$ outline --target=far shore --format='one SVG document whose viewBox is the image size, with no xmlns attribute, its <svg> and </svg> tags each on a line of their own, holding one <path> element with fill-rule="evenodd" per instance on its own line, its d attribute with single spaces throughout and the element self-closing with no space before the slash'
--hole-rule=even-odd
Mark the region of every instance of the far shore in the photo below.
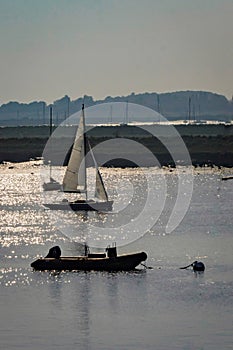
<svg viewBox="0 0 233 350">
<path fill-rule="evenodd" d="M 233 136 L 183 136 L 183 140 L 189 152 L 192 164 L 195 166 L 212 165 L 228 167 L 233 167 Z M 45 138 L 14 138 L 0 139 L 0 163 L 5 161 L 14 162 L 23 162 L 43 156 L 43 152 L 47 141 Z M 100 164 L 105 166 L 124 167 L 131 167 L 136 165 L 128 160 L 137 158 L 141 166 L 154 166 L 154 162 L 152 162 L 143 154 L 135 154 L 133 149 L 126 149 L 123 154 L 119 154 L 113 149 L 105 149 L 100 147 L 99 150 L 100 153 L 95 155 L 97 159 L 102 159 L 102 155 L 107 152 L 108 156 L 112 160 L 105 164 Z M 161 166 L 175 166 L 174 161 L 169 153 L 162 143 L 155 138 L 140 137 L 130 139 L 141 144 L 152 152 L 159 162 Z M 69 150 L 70 139 L 65 138 L 59 139 L 53 141 L 54 155 L 53 164 L 60 165 L 66 165 L 68 157 L 64 160 L 63 151 L 67 153 L 67 149 Z M 110 138 L 90 137 L 90 143 L 93 147 Z M 177 155 L 180 165 L 187 165 L 182 160 L 182 155 Z M 174 149 L 175 145 L 176 140 L 174 140 Z M 63 160 L 61 164 L 60 158 Z M 46 156 L 44 154 L 46 163 Z"/>
</svg>

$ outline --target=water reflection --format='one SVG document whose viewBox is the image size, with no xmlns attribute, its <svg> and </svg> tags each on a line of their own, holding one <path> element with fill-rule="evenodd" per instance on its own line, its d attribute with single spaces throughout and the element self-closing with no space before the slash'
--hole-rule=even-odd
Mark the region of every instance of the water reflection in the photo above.
<svg viewBox="0 0 233 350">
<path fill-rule="evenodd" d="M 91 273 L 84 273 L 83 280 L 81 284 L 80 285 L 79 293 L 76 294 L 76 302 L 74 302 L 76 313 L 77 313 L 76 318 L 76 325 L 77 331 L 81 333 L 83 349 L 89 349 L 89 345 L 90 323 L 90 307 L 92 295 L 91 277 Z"/>
<path fill-rule="evenodd" d="M 63 280 L 62 276 L 60 272 L 59 273 L 55 272 L 52 272 L 48 274 L 48 288 L 50 296 L 51 304 L 56 308 L 61 308 L 62 306 L 62 286 Z"/>
</svg>

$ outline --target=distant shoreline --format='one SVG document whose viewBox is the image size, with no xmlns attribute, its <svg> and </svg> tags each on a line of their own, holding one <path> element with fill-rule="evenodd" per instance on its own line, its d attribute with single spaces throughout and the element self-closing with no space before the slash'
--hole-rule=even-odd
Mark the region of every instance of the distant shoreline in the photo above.
<svg viewBox="0 0 233 350">
<path fill-rule="evenodd" d="M 175 149 L 177 140 L 174 136 L 174 128 L 162 124 L 142 125 L 110 125 L 91 127 L 87 125 L 87 132 L 92 148 L 98 144 L 100 154 L 96 156 L 97 160 L 102 159 L 101 155 L 108 153 L 110 161 L 105 166 L 127 167 L 136 165 L 126 159 L 137 159 L 142 166 L 154 166 L 154 162 L 145 157 L 145 154 L 135 154 L 135 150 L 125 149 L 124 154 L 119 157 L 119 152 L 108 147 L 107 151 L 100 145 L 103 141 L 120 138 L 129 139 L 141 144 L 152 152 L 162 166 L 174 166 L 174 162 L 169 153 L 163 144 L 163 140 L 167 143 L 168 139 L 172 149 Z M 203 125 L 195 124 L 175 125 L 175 129 L 182 138 L 190 154 L 191 159 L 193 166 L 204 165 L 212 165 L 229 167 L 233 167 L 233 125 L 219 124 Z M 48 140 L 50 131 L 48 126 L 43 126 L 39 127 L 12 127 L 0 128 L 0 164 L 4 161 L 17 162 L 24 162 L 42 156 L 45 147 Z M 75 136 L 77 126 L 65 126 L 58 129 L 54 128 L 55 133 L 52 139 L 53 147 L 53 163 L 59 165 L 65 165 L 68 157 L 67 153 Z M 182 154 L 177 156 L 180 161 L 180 165 L 187 165 L 182 160 Z M 64 164 L 59 164 L 65 159 Z"/>
<path fill-rule="evenodd" d="M 190 155 L 193 166 L 213 165 L 228 167 L 233 167 L 233 136 L 182 136 Z M 5 161 L 14 162 L 24 162 L 42 156 L 44 148 L 48 138 L 33 138 L 10 138 L 6 139 L 0 138 L 0 164 Z M 155 138 L 138 137 L 130 139 L 140 143 L 152 152 L 158 160 L 161 166 L 174 166 L 174 162 L 170 155 L 164 146 Z M 108 155 L 111 160 L 103 166 L 124 167 L 131 167 L 136 165 L 126 159 L 137 158 L 141 166 L 154 166 L 145 156 L 144 154 L 137 154 L 135 155 L 133 150 L 125 150 L 125 153 L 121 157 L 112 150 L 108 149 Z M 90 142 L 93 147 L 109 138 L 94 137 L 90 137 Z M 59 152 L 55 153 L 55 159 L 53 159 L 53 163 L 59 165 L 66 165 L 59 163 L 59 159 L 64 159 Z M 65 138 L 61 140 L 57 140 L 58 143 L 64 145 L 69 144 L 70 139 Z M 180 160 L 180 165 L 188 165 L 182 162 L 182 154 Z M 100 158 L 101 154 L 97 154 L 96 159 Z M 102 151 L 100 146 L 100 152 L 106 152 L 104 149 Z M 54 149 L 56 149 L 56 145 L 55 143 Z"/>
</svg>

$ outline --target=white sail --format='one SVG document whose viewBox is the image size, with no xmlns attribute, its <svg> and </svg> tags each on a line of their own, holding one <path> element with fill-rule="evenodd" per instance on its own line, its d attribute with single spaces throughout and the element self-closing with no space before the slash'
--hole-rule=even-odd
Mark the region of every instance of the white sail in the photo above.
<svg viewBox="0 0 233 350">
<path fill-rule="evenodd" d="M 95 197 L 101 200 L 108 201 L 108 196 L 106 191 L 105 188 L 101 175 L 98 168 L 96 168 L 96 184 Z"/>
<path fill-rule="evenodd" d="M 86 192 L 86 178 L 85 149 L 85 125 L 84 108 L 82 108 L 82 113 L 80 119 L 79 125 L 70 157 L 66 171 L 63 181 L 63 192 Z"/>
<path fill-rule="evenodd" d="M 108 201 L 108 196 L 103 182 L 102 177 L 98 168 L 98 166 L 96 160 L 94 156 L 94 154 L 90 145 L 89 140 L 88 141 L 88 147 L 90 151 L 95 167 L 96 171 L 96 179 L 95 196 L 96 198 L 101 200 Z"/>
</svg>

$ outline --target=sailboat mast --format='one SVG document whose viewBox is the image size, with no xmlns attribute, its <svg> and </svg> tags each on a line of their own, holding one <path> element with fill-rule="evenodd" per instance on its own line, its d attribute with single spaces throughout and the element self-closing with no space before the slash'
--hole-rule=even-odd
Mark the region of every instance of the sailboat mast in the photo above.
<svg viewBox="0 0 233 350">
<path fill-rule="evenodd" d="M 189 123 L 191 120 L 191 97 L 189 97 L 189 104 L 188 115 Z"/>
<path fill-rule="evenodd" d="M 50 107 L 50 137 L 52 134 L 52 107 Z"/>
<path fill-rule="evenodd" d="M 87 179 L 86 162 L 87 147 L 86 132 L 85 116 L 84 109 L 84 104 L 82 104 L 82 108 L 83 124 L 83 131 L 84 143 L 83 148 L 84 146 L 84 156 L 83 160 L 84 164 L 83 164 L 85 171 L 84 170 L 85 184 L 85 191 L 86 201 L 87 199 Z"/>
<path fill-rule="evenodd" d="M 52 106 L 50 106 L 50 130 L 49 128 L 50 132 L 49 131 L 50 138 L 50 143 L 51 143 L 52 127 Z M 51 159 L 50 161 L 50 168 L 49 166 L 50 172 L 50 181 L 52 181 L 52 168 Z M 49 147 L 52 148 L 52 145 Z M 52 152 L 51 148 L 50 151 L 51 152 Z"/>
</svg>

